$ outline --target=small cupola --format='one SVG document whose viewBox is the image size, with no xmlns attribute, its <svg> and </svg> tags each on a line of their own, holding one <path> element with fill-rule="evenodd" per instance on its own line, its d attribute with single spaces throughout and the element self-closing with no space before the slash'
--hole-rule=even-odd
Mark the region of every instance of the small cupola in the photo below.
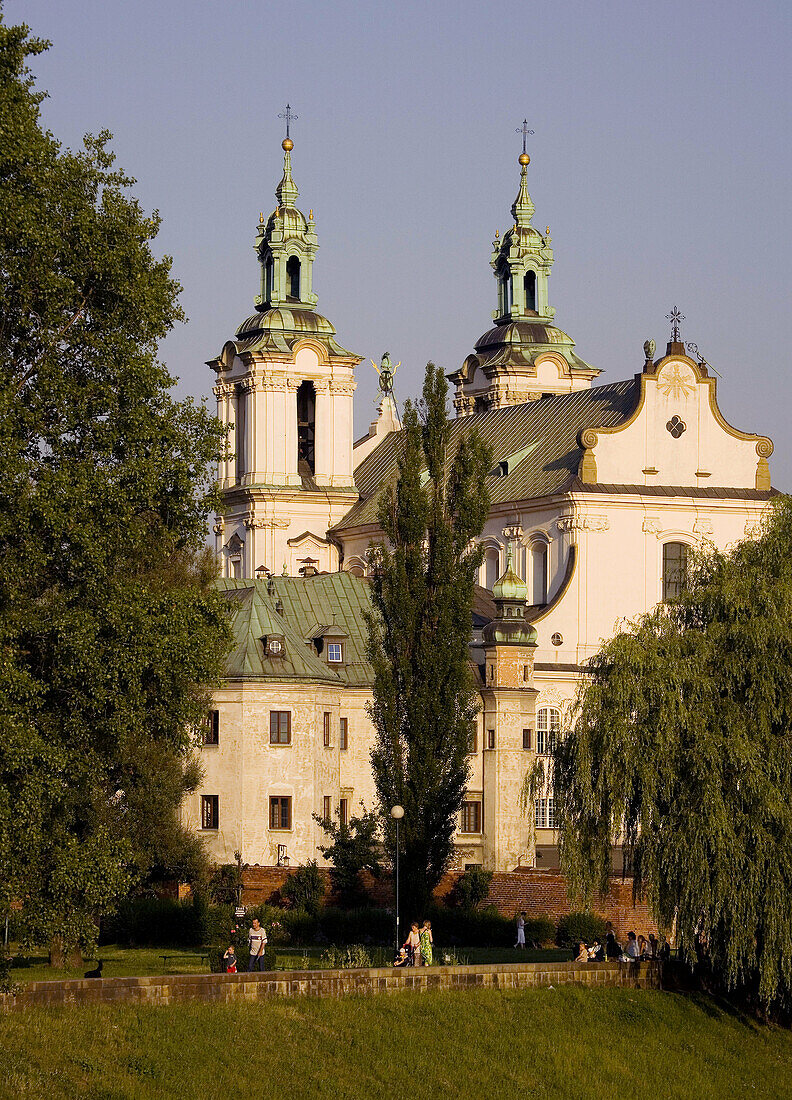
<svg viewBox="0 0 792 1100">
<path fill-rule="evenodd" d="M 493 597 L 496 607 L 496 617 L 484 627 L 482 635 L 485 646 L 492 645 L 506 645 L 537 646 L 537 631 L 525 618 L 528 590 L 526 583 L 514 571 L 512 565 L 512 550 L 509 546 L 505 571 L 493 587 Z"/>
</svg>

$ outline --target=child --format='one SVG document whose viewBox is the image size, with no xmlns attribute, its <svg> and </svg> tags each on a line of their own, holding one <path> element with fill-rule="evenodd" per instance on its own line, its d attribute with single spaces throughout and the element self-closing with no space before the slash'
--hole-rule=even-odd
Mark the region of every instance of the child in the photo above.
<svg viewBox="0 0 792 1100">
<path fill-rule="evenodd" d="M 393 964 L 394 967 L 405 967 L 409 965 L 410 961 L 406 950 L 403 946 L 399 951 L 399 955 Z"/>
<path fill-rule="evenodd" d="M 223 957 L 226 973 L 237 973 L 237 962 L 234 945 L 230 945 L 225 953 Z"/>
</svg>

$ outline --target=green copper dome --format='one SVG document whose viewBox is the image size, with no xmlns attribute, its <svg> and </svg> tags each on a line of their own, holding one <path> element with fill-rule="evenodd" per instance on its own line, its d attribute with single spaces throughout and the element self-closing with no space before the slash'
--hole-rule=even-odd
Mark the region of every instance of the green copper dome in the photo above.
<svg viewBox="0 0 792 1100">
<path fill-rule="evenodd" d="M 509 548 L 506 571 L 495 583 L 493 587 L 493 599 L 498 600 L 517 600 L 527 602 L 528 585 L 512 570 L 512 563 L 511 546 Z"/>
</svg>

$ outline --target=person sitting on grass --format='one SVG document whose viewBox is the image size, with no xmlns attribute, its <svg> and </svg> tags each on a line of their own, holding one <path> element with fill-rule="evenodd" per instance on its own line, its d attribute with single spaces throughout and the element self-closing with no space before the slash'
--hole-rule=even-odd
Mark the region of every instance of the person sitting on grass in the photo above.
<svg viewBox="0 0 792 1100">
<path fill-rule="evenodd" d="M 581 941 L 578 946 L 578 954 L 574 961 L 577 962 L 589 962 L 588 950 L 586 944 Z"/>
<path fill-rule="evenodd" d="M 264 929 L 260 924 L 258 918 L 254 918 L 252 922 L 252 926 L 249 930 L 248 940 L 249 952 L 248 971 L 251 972 L 258 966 L 259 971 L 264 969 L 265 956 L 264 952 L 267 942 L 267 937 Z"/>
<path fill-rule="evenodd" d="M 234 946 L 230 945 L 224 955 L 223 958 L 226 973 L 237 973 L 237 961 Z"/>
</svg>

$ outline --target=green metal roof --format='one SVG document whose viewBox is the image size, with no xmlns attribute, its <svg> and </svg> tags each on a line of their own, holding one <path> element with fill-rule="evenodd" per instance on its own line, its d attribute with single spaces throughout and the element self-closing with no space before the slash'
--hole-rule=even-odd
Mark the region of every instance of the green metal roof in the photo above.
<svg viewBox="0 0 792 1100">
<path fill-rule="evenodd" d="M 488 481 L 492 504 L 537 498 L 568 490 L 576 476 L 582 453 L 578 440 L 579 431 L 587 427 L 611 427 L 623 422 L 635 407 L 640 392 L 636 378 L 571 393 L 545 397 L 538 401 L 510 406 L 454 420 L 451 425 L 451 452 L 463 433 L 475 430 L 492 449 L 494 469 L 505 461 L 506 476 L 491 476 Z M 379 495 L 385 485 L 396 483 L 400 433 L 391 433 L 355 470 L 355 480 L 361 499 L 336 526 L 337 531 L 376 523 Z M 515 461 L 523 449 L 526 453 L 522 461 Z"/>
<path fill-rule="evenodd" d="M 232 607 L 234 646 L 226 667 L 226 676 L 231 679 L 295 680 L 352 686 L 369 686 L 373 677 L 365 657 L 366 630 L 363 614 L 371 608 L 368 582 L 349 573 L 339 572 L 308 577 L 274 577 L 270 580 L 221 579 L 216 582 Z M 344 664 L 330 665 L 309 640 L 319 625 L 323 639 L 337 637 L 344 642 Z M 284 656 L 267 656 L 261 638 L 276 634 L 284 639 Z M 279 598 L 283 606 L 282 615 L 275 608 Z"/>
</svg>

